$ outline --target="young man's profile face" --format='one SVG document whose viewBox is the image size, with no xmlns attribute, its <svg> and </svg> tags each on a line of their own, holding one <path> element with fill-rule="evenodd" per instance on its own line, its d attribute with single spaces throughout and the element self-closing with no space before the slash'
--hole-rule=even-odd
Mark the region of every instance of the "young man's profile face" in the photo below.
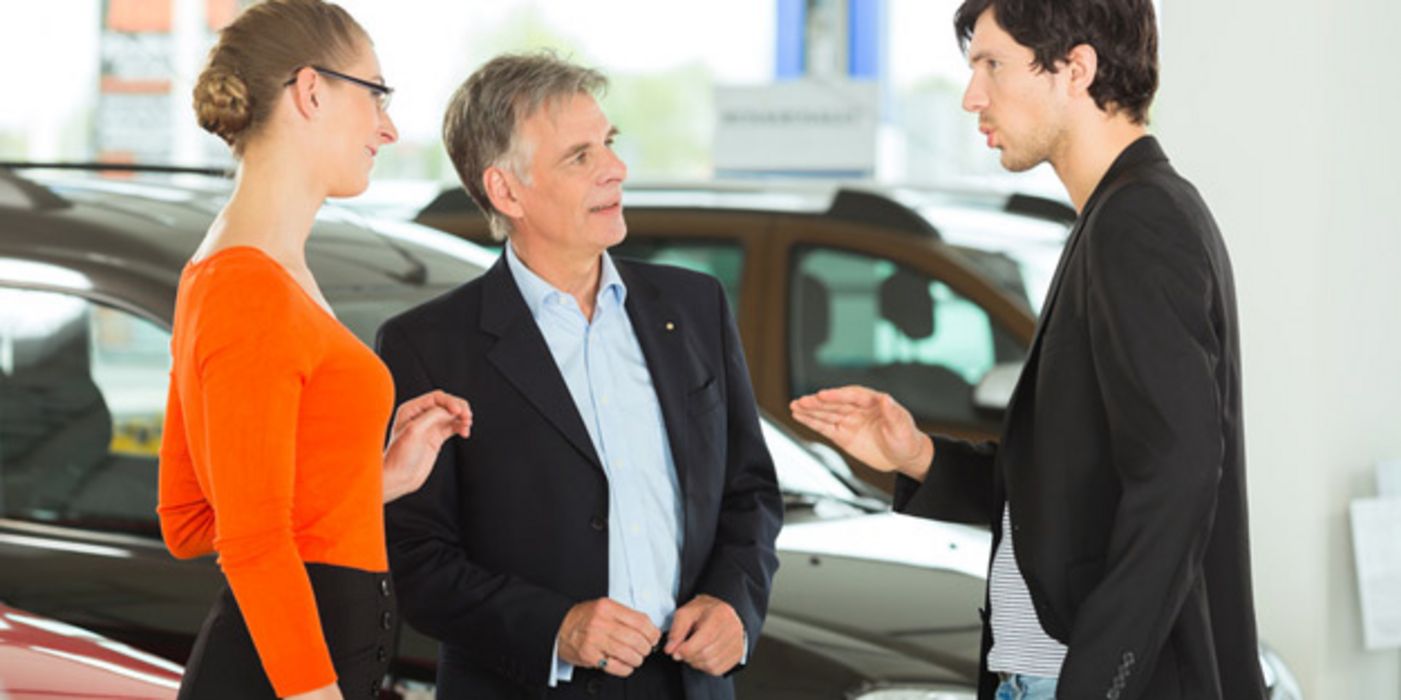
<svg viewBox="0 0 1401 700">
<path fill-rule="evenodd" d="M 1001 163 L 1007 169 L 1016 172 L 1024 171 L 1050 159 L 1058 145 L 1066 102 L 1064 84 L 1065 72 L 1038 71 L 1033 62 L 1035 57 L 1031 49 L 1017 43 L 1013 37 L 997 23 L 993 9 L 988 9 L 977 19 L 968 47 L 969 64 L 973 72 L 963 98 L 963 108 L 979 116 L 979 130 L 986 136 L 988 147 L 1001 150 Z"/>
</svg>

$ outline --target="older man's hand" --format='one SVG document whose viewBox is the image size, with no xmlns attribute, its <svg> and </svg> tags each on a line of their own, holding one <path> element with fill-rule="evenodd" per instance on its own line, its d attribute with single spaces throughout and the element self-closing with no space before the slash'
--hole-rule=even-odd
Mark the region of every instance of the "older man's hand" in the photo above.
<svg viewBox="0 0 1401 700">
<path fill-rule="evenodd" d="M 565 616 L 558 634 L 558 653 L 560 658 L 576 667 L 600 669 L 611 675 L 626 678 L 641 665 L 659 640 L 661 633 L 644 614 L 607 598 L 602 598 L 575 605 Z"/>
<path fill-rule="evenodd" d="M 702 594 L 677 610 L 664 651 L 674 659 L 712 676 L 722 676 L 741 662 L 745 648 L 744 627 L 733 606 L 717 598 Z"/>
</svg>

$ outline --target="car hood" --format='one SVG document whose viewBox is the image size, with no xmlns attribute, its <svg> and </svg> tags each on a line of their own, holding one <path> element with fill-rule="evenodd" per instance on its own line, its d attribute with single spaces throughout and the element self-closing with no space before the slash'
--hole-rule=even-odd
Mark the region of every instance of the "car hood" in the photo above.
<svg viewBox="0 0 1401 700">
<path fill-rule="evenodd" d="M 778 538 L 780 563 L 765 632 L 777 642 L 844 666 L 866 681 L 973 682 L 976 677 L 982 625 L 977 610 L 983 603 L 991 535 L 978 528 L 884 513 L 789 523 Z"/>
<path fill-rule="evenodd" d="M 787 552 L 853 558 L 939 571 L 952 571 L 983 580 L 987 574 L 992 538 L 987 529 L 913 517 L 888 512 L 790 523 L 782 529 L 777 541 L 778 550 Z"/>
<path fill-rule="evenodd" d="M 115 700 L 175 698 L 182 672 L 178 665 L 76 627 L 0 605 L 0 696 L 10 700 L 100 698 Z"/>
</svg>

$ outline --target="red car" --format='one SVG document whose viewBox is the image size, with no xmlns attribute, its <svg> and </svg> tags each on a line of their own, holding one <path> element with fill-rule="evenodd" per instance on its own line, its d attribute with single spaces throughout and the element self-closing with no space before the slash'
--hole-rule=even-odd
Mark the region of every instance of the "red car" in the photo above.
<svg viewBox="0 0 1401 700">
<path fill-rule="evenodd" d="M 179 665 L 77 627 L 38 616 L 0 604 L 0 697 L 9 700 L 59 700 L 70 699 L 139 700 L 175 698 L 183 669 Z"/>
</svg>

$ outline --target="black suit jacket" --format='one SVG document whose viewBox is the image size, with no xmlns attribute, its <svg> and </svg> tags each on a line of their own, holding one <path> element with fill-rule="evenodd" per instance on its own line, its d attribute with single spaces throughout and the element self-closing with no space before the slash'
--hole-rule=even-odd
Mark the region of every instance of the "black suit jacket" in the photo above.
<svg viewBox="0 0 1401 700">
<path fill-rule="evenodd" d="M 420 490 L 389 505 L 386 512 L 390 559 L 406 620 L 441 643 L 438 694 L 444 698 L 505 698 L 582 695 L 584 683 L 566 683 L 548 693 L 546 687 L 558 627 L 574 603 L 608 596 L 608 483 L 587 431 L 543 337 L 502 257 L 485 275 L 384 323 L 376 345 L 394 377 L 398 403 L 437 387 L 468 399 L 475 415 L 471 438 L 447 442 L 429 479 Z M 781 524 L 782 503 L 771 458 L 766 448 L 736 328 L 720 285 L 708 276 L 675 268 L 619 260 L 616 265 L 628 289 L 625 307 L 652 375 L 678 476 L 685 519 L 678 606 L 703 593 L 732 604 L 745 626 L 750 651 L 757 643 L 777 562 L 774 543 Z M 687 668 L 683 675 L 688 699 L 733 698 L 732 679 L 711 677 Z"/>
<path fill-rule="evenodd" d="M 1018 562 L 1043 630 L 1069 647 L 1056 695 L 1063 699 L 1263 699 L 1265 691 L 1259 664 L 1249 565 L 1237 321 L 1231 268 L 1220 233 L 1198 192 L 1172 169 L 1155 139 L 1145 136 L 1122 152 L 1086 204 L 1061 260 L 1019 383 L 1010 402 L 1000 445 L 975 445 L 939 438 L 929 474 L 923 483 L 900 479 L 895 507 L 912 514 L 993 525 L 994 543 L 1001 542 L 1001 509 L 1009 502 Z M 991 698 L 995 680 L 985 669 L 992 634 L 985 621 L 982 698 Z"/>
</svg>

